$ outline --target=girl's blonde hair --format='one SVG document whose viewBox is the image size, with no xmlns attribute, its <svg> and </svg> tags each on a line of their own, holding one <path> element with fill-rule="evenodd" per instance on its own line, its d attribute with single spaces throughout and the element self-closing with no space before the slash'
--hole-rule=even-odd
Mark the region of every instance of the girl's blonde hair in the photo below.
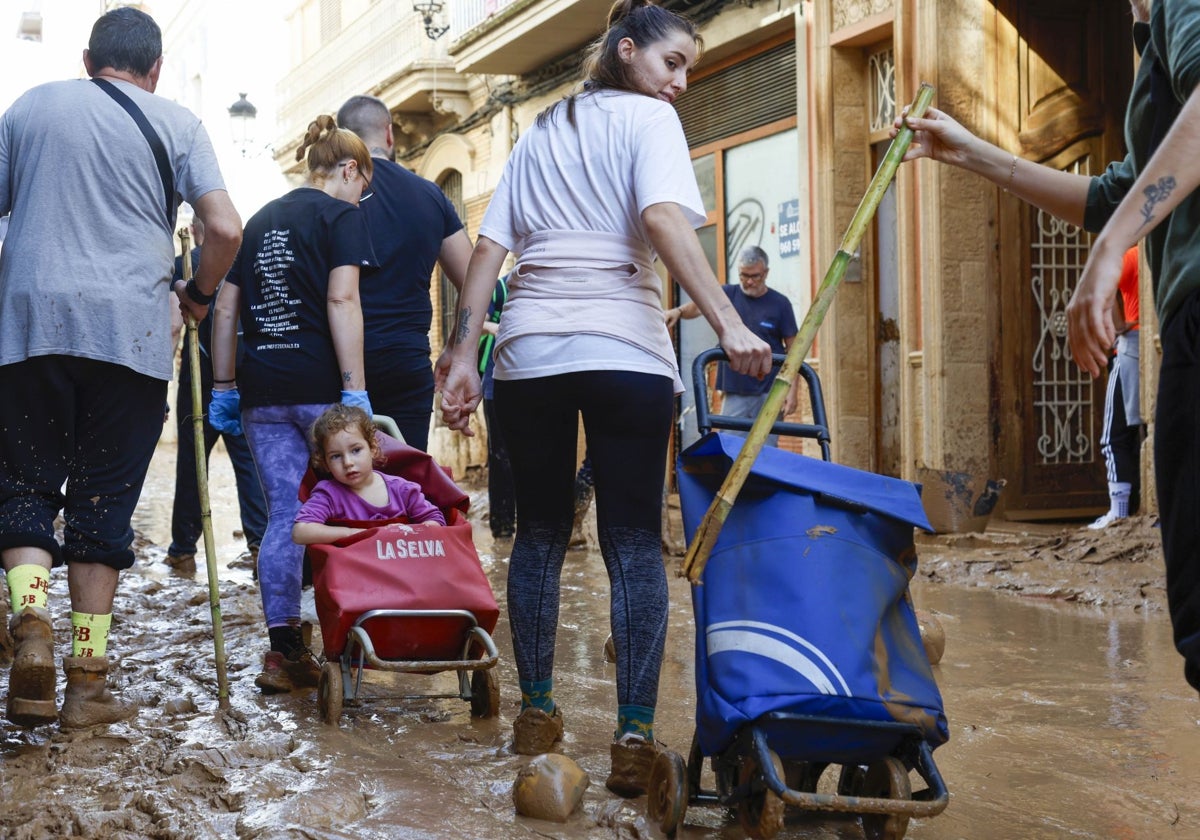
<svg viewBox="0 0 1200 840">
<path fill-rule="evenodd" d="M 340 432 L 350 430 L 359 432 L 369 445 L 373 463 L 378 466 L 383 463 L 384 457 L 375 434 L 376 426 L 362 408 L 341 404 L 330 405 L 314 422 L 309 433 L 310 458 L 312 467 L 319 472 L 330 473 L 325 455 L 325 447 L 330 437 Z"/>
<path fill-rule="evenodd" d="M 347 160 L 355 160 L 363 177 L 369 180 L 373 174 L 373 162 L 369 151 L 363 141 L 352 131 L 338 127 L 335 118 L 330 115 L 320 115 L 310 123 L 296 154 L 296 161 L 307 159 L 307 166 L 310 174 L 327 175 L 340 163 Z"/>
</svg>

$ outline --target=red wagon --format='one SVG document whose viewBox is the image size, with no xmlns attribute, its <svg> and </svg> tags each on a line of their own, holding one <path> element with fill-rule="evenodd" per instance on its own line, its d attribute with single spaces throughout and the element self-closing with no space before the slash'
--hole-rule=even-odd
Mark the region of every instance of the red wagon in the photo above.
<svg viewBox="0 0 1200 840">
<path fill-rule="evenodd" d="M 446 527 L 400 521 L 338 523 L 366 529 L 334 544 L 309 545 L 307 552 L 312 566 L 316 606 L 322 632 L 325 660 L 319 682 L 319 712 L 326 723 L 337 723 L 346 704 L 357 705 L 363 672 L 369 670 L 430 674 L 451 670 L 458 672 L 459 693 L 403 695 L 424 698 L 455 697 L 468 701 L 475 717 L 495 717 L 499 709 L 499 686 L 494 667 L 499 657 L 491 636 L 498 619 L 498 606 L 472 541 L 472 527 L 465 517 L 470 499 L 429 455 L 377 431 L 385 461 L 378 469 L 418 483 L 428 499 L 445 513 Z M 300 497 L 305 501 L 319 478 L 310 470 L 302 482 Z"/>
</svg>

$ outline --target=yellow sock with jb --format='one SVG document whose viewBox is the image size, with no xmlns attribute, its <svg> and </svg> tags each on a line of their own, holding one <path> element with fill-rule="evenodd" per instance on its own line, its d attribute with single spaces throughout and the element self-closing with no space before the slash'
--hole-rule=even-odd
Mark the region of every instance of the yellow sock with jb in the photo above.
<svg viewBox="0 0 1200 840">
<path fill-rule="evenodd" d="M 71 615 L 72 625 L 72 657 L 101 657 L 106 654 L 107 644 L 112 617 L 112 613 L 104 614 L 81 613 L 73 611 Z"/>
<path fill-rule="evenodd" d="M 13 616 L 19 615 L 26 607 L 32 606 L 43 610 L 47 607 L 50 571 L 37 564 L 23 564 L 14 567 L 6 573 Z"/>
</svg>

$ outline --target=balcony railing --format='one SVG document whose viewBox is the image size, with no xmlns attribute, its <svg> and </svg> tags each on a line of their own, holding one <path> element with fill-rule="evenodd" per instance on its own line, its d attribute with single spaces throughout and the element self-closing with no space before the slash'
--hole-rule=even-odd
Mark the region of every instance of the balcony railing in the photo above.
<svg viewBox="0 0 1200 840">
<path fill-rule="evenodd" d="M 454 41 L 501 10 L 521 0 L 454 0 L 450 5 L 451 17 L 449 35 L 449 40 Z"/>
<path fill-rule="evenodd" d="M 451 4 L 449 51 L 458 73 L 521 75 L 534 72 L 548 64 L 578 53 L 602 32 L 604 20 L 613 0 L 455 0 Z"/>
<path fill-rule="evenodd" d="M 278 99 L 281 104 L 279 122 L 283 144 L 297 140 L 308 124 L 317 114 L 334 112 L 350 95 L 369 93 L 406 68 L 413 66 L 450 66 L 446 51 L 449 38 L 432 41 L 425 34 L 422 18 L 414 12 L 407 2 L 374 3 L 367 11 L 285 76 L 278 86 Z"/>
</svg>

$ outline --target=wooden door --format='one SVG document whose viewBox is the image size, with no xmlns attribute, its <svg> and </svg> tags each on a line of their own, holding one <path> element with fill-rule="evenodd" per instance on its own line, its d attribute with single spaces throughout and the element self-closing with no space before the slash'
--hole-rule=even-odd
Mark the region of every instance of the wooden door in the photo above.
<svg viewBox="0 0 1200 840">
<path fill-rule="evenodd" d="M 1093 380 L 1071 361 L 1066 334 L 1065 309 L 1086 263 L 1092 236 L 1004 193 L 998 193 L 998 247 L 1002 294 L 1000 371 L 1003 379 L 1000 404 L 995 410 L 1004 472 L 1011 482 L 1004 495 L 1009 518 L 1046 518 L 1087 514 L 1108 504 L 1099 444 L 1105 380 Z M 1087 0 L 997 0 L 998 138 L 1024 158 L 1084 175 L 1096 175 L 1123 153 L 1121 122 L 1132 74 L 1132 50 L 1127 9 L 1118 2 Z"/>
</svg>

